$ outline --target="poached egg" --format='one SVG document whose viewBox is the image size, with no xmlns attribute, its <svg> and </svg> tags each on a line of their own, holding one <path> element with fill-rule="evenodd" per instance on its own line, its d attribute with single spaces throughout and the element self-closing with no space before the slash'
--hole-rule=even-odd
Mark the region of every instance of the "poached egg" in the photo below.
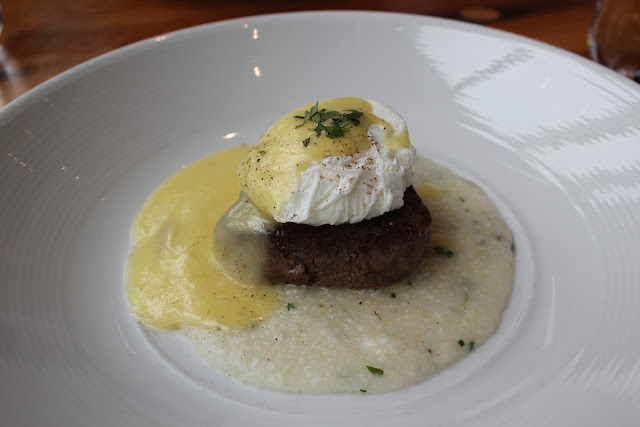
<svg viewBox="0 0 640 427">
<path fill-rule="evenodd" d="M 240 165 L 238 174 L 242 190 L 259 210 L 281 223 L 292 222 L 316 226 L 330 224 L 356 223 L 402 207 L 404 190 L 412 184 L 412 168 L 416 158 L 416 152 L 409 139 L 405 121 L 394 109 L 380 102 L 355 98 L 336 98 L 301 107 L 286 114 L 267 130 Z"/>
</svg>

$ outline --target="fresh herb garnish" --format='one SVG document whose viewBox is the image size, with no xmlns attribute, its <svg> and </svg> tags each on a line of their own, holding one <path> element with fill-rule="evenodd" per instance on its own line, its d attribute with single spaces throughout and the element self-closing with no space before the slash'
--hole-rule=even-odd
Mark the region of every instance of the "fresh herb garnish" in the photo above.
<svg viewBox="0 0 640 427">
<path fill-rule="evenodd" d="M 381 369 L 367 365 L 366 364 L 366 368 L 374 375 L 383 375 L 384 371 Z"/>
<path fill-rule="evenodd" d="M 428 348 L 427 351 L 429 354 L 432 354 L 432 349 Z"/>
<path fill-rule="evenodd" d="M 343 128 L 339 124 L 335 123 L 331 124 L 327 126 L 321 123 L 319 123 L 314 130 L 316 132 L 316 136 L 320 136 L 323 130 L 329 138 L 334 139 L 344 135 Z"/>
<path fill-rule="evenodd" d="M 310 110 L 306 112 L 305 116 L 294 116 L 295 118 L 299 118 L 303 119 L 303 123 L 295 127 L 297 128 L 302 126 L 305 124 L 315 116 L 318 112 L 318 102 L 316 102 L 316 103 Z"/>
<path fill-rule="evenodd" d="M 361 123 L 359 119 L 364 113 L 354 109 L 350 109 L 343 113 L 334 110 L 328 111 L 324 109 L 319 109 L 319 101 L 308 111 L 306 111 L 304 116 L 293 116 L 304 121 L 295 127 L 298 128 L 311 121 L 318 124 L 313 130 L 316 134 L 316 136 L 320 136 L 323 132 L 331 139 L 335 139 L 344 135 L 350 126 L 357 126 Z M 310 137 L 302 141 L 305 147 L 309 145 Z M 330 122 L 325 123 L 328 119 Z"/>
<path fill-rule="evenodd" d="M 391 296 L 391 298 L 396 298 L 396 294 L 394 293 L 392 293 Z"/>
<path fill-rule="evenodd" d="M 259 154 L 262 155 L 266 154 L 266 150 L 263 150 L 259 151 Z"/>
<path fill-rule="evenodd" d="M 345 119 L 348 120 L 352 121 L 355 126 L 359 125 L 359 120 L 358 120 L 363 114 L 362 112 L 355 110 L 351 109 L 349 113 L 345 115 Z"/>
<path fill-rule="evenodd" d="M 436 247 L 435 249 L 434 247 L 434 252 L 439 255 L 445 256 L 450 258 L 453 257 L 454 253 L 450 250 L 446 249 L 442 247 Z"/>
<path fill-rule="evenodd" d="M 360 392 L 365 393 L 368 391 L 364 389 L 360 389 Z"/>
<path fill-rule="evenodd" d="M 462 339 L 458 341 L 458 343 L 462 348 L 465 344 L 465 343 Z"/>
<path fill-rule="evenodd" d="M 289 311 L 293 309 L 295 309 L 294 305 L 290 303 L 288 303 L 287 306 L 287 310 Z"/>
<path fill-rule="evenodd" d="M 469 349 L 472 350 L 473 350 L 475 346 L 475 342 L 473 341 L 472 340 L 469 344 Z"/>
</svg>

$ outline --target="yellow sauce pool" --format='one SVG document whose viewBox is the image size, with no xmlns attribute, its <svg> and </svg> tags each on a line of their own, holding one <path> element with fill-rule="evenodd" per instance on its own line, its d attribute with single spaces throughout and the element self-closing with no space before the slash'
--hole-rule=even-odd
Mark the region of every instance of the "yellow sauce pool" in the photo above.
<svg viewBox="0 0 640 427">
<path fill-rule="evenodd" d="M 248 153 L 249 147 L 237 147 L 216 153 L 181 169 L 157 189 L 145 203 L 135 220 L 132 229 L 133 248 L 127 267 L 126 291 L 133 314 L 145 325 L 154 329 L 167 330 L 180 328 L 206 363 L 248 384 L 271 390 L 311 393 L 383 393 L 420 383 L 467 356 L 495 333 L 511 293 L 514 269 L 513 236 L 497 209 L 480 188 L 434 162 L 419 157 L 414 168 L 415 188 L 432 213 L 431 248 L 420 267 L 410 276 L 389 287 L 375 290 L 359 290 L 305 286 L 276 286 L 250 282 L 240 284 L 230 279 L 218 268 L 214 256 L 214 227 L 229 207 L 239 200 L 240 188 L 237 178 L 237 165 Z M 260 256 L 252 253 L 242 258 L 255 263 Z M 375 374 L 367 367 L 374 367 L 382 374 Z"/>
<path fill-rule="evenodd" d="M 250 147 L 234 147 L 213 154 L 185 167 L 173 175 L 157 189 L 145 203 L 134 221 L 131 232 L 133 244 L 127 267 L 126 291 L 131 309 L 140 322 L 154 329 L 171 330 L 187 324 L 207 328 L 215 327 L 246 328 L 268 317 L 279 303 L 279 292 L 268 284 L 240 284 L 230 279 L 217 267 L 213 255 L 213 229 L 219 218 L 237 200 L 240 189 L 237 178 L 237 166 L 246 155 Z"/>
</svg>

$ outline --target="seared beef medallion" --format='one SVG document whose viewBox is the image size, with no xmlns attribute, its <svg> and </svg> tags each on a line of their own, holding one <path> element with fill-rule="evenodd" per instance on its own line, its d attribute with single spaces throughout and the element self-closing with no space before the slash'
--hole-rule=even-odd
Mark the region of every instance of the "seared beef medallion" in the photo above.
<svg viewBox="0 0 640 427">
<path fill-rule="evenodd" d="M 287 223 L 279 224 L 269 232 L 267 239 L 267 261 L 265 265 L 265 277 L 272 282 L 329 287 L 341 287 L 359 289 L 384 287 L 406 277 L 416 269 L 424 257 L 429 245 L 431 217 L 429 211 L 413 188 L 408 186 L 404 195 L 404 205 L 400 208 L 371 219 L 351 224 L 312 226 L 303 224 Z"/>
</svg>

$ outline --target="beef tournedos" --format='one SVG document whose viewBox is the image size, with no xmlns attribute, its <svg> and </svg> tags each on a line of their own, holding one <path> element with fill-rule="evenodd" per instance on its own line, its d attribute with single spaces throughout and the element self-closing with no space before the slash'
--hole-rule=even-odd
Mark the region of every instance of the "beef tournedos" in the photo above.
<svg viewBox="0 0 640 427">
<path fill-rule="evenodd" d="M 342 287 L 358 289 L 384 287 L 406 277 L 416 269 L 424 257 L 429 246 L 431 215 L 419 196 L 411 186 L 404 193 L 404 205 L 400 208 L 371 219 L 351 224 L 312 226 L 303 224 L 287 223 L 280 224 L 269 232 L 267 240 L 267 261 L 265 265 L 265 277 L 272 282 L 329 287 Z"/>
</svg>

